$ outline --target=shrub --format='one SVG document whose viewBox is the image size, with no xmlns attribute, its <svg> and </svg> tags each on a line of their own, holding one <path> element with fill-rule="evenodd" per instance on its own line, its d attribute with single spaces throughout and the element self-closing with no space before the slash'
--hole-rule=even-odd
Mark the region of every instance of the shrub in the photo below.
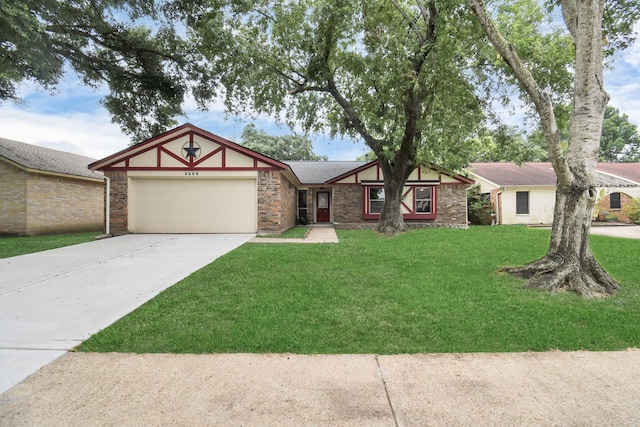
<svg viewBox="0 0 640 427">
<path fill-rule="evenodd" d="M 636 224 L 640 224 L 640 197 L 634 199 L 628 204 L 623 208 L 623 212 L 626 217 L 632 222 Z"/>
<path fill-rule="evenodd" d="M 469 189 L 467 194 L 468 214 L 468 221 L 473 225 L 490 225 L 492 220 L 491 216 L 492 208 L 489 195 L 480 193 L 480 185 L 476 185 Z"/>
</svg>

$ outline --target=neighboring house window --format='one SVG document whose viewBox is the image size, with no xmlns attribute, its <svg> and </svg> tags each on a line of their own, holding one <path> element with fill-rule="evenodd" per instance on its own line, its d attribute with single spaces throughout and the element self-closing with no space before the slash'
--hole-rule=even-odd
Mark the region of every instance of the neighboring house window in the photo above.
<svg viewBox="0 0 640 427">
<path fill-rule="evenodd" d="M 384 188 L 380 187 L 369 187 L 369 214 L 381 214 L 385 199 L 385 195 Z"/>
<path fill-rule="evenodd" d="M 415 187 L 415 199 L 416 213 L 432 213 L 432 191 L 431 187 Z"/>
<path fill-rule="evenodd" d="M 298 193 L 298 204 L 297 202 L 298 209 L 297 218 L 303 222 L 304 223 L 306 223 L 307 217 L 307 190 L 299 190 Z"/>
<path fill-rule="evenodd" d="M 516 215 L 529 215 L 529 191 L 517 191 L 516 194 Z"/>
<path fill-rule="evenodd" d="M 610 194 L 610 209 L 621 209 L 621 196 L 619 192 L 615 192 Z"/>
</svg>

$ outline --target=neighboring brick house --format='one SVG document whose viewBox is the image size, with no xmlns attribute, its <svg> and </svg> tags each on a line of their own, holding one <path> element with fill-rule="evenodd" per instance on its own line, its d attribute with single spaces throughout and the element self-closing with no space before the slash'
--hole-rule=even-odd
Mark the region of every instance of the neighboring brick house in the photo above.
<svg viewBox="0 0 640 427">
<path fill-rule="evenodd" d="M 481 193 L 489 197 L 495 215 L 494 219 L 497 224 L 552 224 L 555 204 L 556 176 L 550 162 L 532 162 L 519 165 L 508 162 L 498 162 L 496 163 L 472 163 L 471 168 L 471 177 L 480 185 Z M 597 203 L 598 207 L 594 210 L 594 220 L 616 219 L 623 222 L 629 221 L 621 212 L 625 205 L 632 198 L 640 196 L 640 182 L 632 180 L 639 178 L 640 164 L 636 163 L 619 164 L 607 163 L 597 163 L 596 168 L 596 184 L 599 196 Z M 614 175 L 611 171 L 616 171 L 619 175 Z"/>
<path fill-rule="evenodd" d="M 94 160 L 83 156 L 6 139 L 0 138 L 0 235 L 35 235 L 90 231 L 101 231 L 104 224 L 104 182 L 102 173 L 89 170 L 87 165 Z"/>
<path fill-rule="evenodd" d="M 177 128 L 91 164 L 91 169 L 103 171 L 110 180 L 110 228 L 112 233 L 278 233 L 294 226 L 296 222 L 331 223 L 344 228 L 372 227 L 376 224 L 384 197 L 382 175 L 377 162 L 306 162 L 278 161 L 189 124 Z M 438 226 L 467 227 L 466 190 L 474 181 L 430 165 L 416 169 L 405 187 L 403 210 L 408 227 Z"/>
</svg>

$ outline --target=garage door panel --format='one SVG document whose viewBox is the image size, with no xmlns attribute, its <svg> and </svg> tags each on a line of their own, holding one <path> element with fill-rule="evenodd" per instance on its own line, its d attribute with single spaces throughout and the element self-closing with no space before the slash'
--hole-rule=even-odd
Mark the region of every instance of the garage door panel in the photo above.
<svg viewBox="0 0 640 427">
<path fill-rule="evenodd" d="M 255 179 L 133 179 L 130 200 L 132 210 L 130 214 L 130 228 L 132 232 L 145 233 L 255 233 L 257 228 L 257 191 Z"/>
</svg>

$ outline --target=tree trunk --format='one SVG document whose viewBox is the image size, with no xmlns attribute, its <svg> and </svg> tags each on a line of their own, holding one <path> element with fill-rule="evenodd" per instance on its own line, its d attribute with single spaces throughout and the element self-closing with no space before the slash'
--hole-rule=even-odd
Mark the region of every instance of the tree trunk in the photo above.
<svg viewBox="0 0 640 427">
<path fill-rule="evenodd" d="M 409 149 L 404 152 L 400 152 L 392 159 L 379 158 L 379 162 L 383 173 L 385 194 L 385 202 L 380 217 L 377 228 L 379 232 L 389 235 L 393 235 L 401 232 L 405 230 L 405 225 L 402 213 L 402 202 L 405 184 L 410 175 L 416 167 L 415 157 L 415 153 Z"/>
<path fill-rule="evenodd" d="M 529 279 L 527 287 L 557 292 L 562 291 L 572 291 L 586 297 L 604 297 L 614 294 L 619 287 L 618 283 L 609 276 L 595 259 L 589 245 L 589 235 L 592 209 L 595 202 L 595 191 L 586 184 L 581 185 L 576 182 L 569 186 L 558 183 L 556 194 L 556 200 L 552 236 L 547 254 L 541 259 L 520 267 L 505 269 L 509 273 L 518 277 Z"/>
<path fill-rule="evenodd" d="M 589 247 L 589 237 L 592 210 L 596 200 L 595 171 L 605 109 L 609 98 L 603 87 L 602 22 L 605 0 L 559 0 L 564 20 L 575 44 L 575 75 L 568 148 L 565 154 L 561 146 L 551 98 L 537 83 L 509 41 L 504 38 L 489 16 L 482 0 L 468 0 L 469 4 L 490 41 L 511 68 L 516 78 L 535 104 L 545 135 L 551 162 L 557 177 L 556 201 L 551 240 L 547 254 L 541 259 L 520 267 L 504 269 L 512 274 L 529 279 L 528 287 L 557 291 L 574 291 L 586 297 L 600 297 L 614 294 L 619 287 L 618 283 L 608 275 L 595 259 Z"/>
<path fill-rule="evenodd" d="M 390 235 L 396 234 L 405 230 L 405 226 L 401 207 L 403 191 L 405 182 L 398 182 L 392 177 L 391 179 L 387 179 L 385 174 L 384 184 L 385 192 L 385 202 L 382 210 L 377 228 L 378 231 L 385 234 Z"/>
</svg>

